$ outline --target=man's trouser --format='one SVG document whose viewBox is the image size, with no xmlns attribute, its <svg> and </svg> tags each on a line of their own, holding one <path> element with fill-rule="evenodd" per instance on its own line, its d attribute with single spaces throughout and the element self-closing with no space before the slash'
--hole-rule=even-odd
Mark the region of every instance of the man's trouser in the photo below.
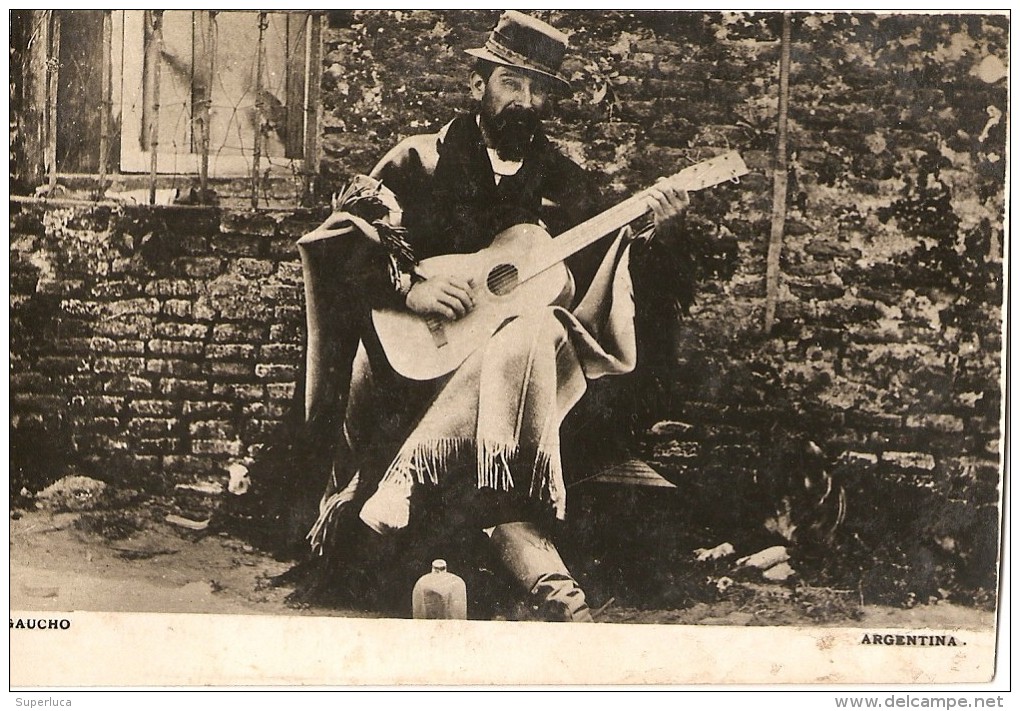
<svg viewBox="0 0 1020 711">
<path fill-rule="evenodd" d="M 556 621 L 581 622 L 593 622 L 592 617 L 583 592 L 570 574 L 565 564 L 552 543 L 539 529 L 536 525 L 528 522 L 512 522 L 495 526 L 491 535 L 491 541 L 499 558 L 508 572 L 530 593 L 533 602 L 539 606 L 540 612 L 545 619 Z"/>
</svg>

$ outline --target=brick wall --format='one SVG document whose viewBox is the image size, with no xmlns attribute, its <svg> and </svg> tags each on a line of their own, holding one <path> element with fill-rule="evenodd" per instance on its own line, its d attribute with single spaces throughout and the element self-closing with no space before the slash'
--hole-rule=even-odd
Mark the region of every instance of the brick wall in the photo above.
<svg viewBox="0 0 1020 711">
<path fill-rule="evenodd" d="M 753 488 L 787 466 L 786 441 L 814 441 L 849 492 L 847 529 L 888 567 L 929 570 L 922 583 L 904 583 L 896 594 L 924 596 L 952 577 L 980 589 L 994 585 L 999 467 L 1000 374 L 1007 35 L 1004 17 L 944 15 L 796 15 L 793 22 L 788 212 L 775 328 L 763 332 L 781 18 L 773 13 L 613 13 L 541 13 L 572 33 L 574 94 L 562 99 L 548 132 L 570 154 L 599 175 L 607 203 L 726 147 L 739 149 L 753 172 L 740 183 L 695 195 L 688 225 L 702 275 L 697 302 L 682 322 L 668 304 L 653 304 L 672 245 L 654 245 L 635 255 L 643 365 L 635 375 L 602 384 L 591 395 L 603 413 L 587 413 L 585 425 L 618 448 L 642 455 L 701 500 L 714 501 L 721 481 L 734 493 L 727 506 L 694 507 L 711 523 L 760 494 Z M 70 209 L 12 205 L 12 414 L 16 428 L 32 422 L 101 474 L 165 481 L 213 470 L 228 459 L 249 455 L 279 420 L 293 387 L 302 315 L 300 275 L 292 240 L 301 232 L 301 215 L 159 209 Z M 324 50 L 322 183 L 326 194 L 353 173 L 366 171 L 401 135 L 438 128 L 466 103 L 467 60 L 459 48 L 478 45 L 497 16 L 492 11 L 332 12 Z"/>
<path fill-rule="evenodd" d="M 301 267 L 293 240 L 310 227 L 301 214 L 222 212 L 211 208 L 59 207 L 11 203 L 12 426 L 22 446 L 57 446 L 88 473 L 128 484 L 157 487 L 220 471 L 226 461 L 255 455 L 288 410 L 300 360 L 304 313 Z M 21 463 L 32 466 L 30 452 Z"/>
</svg>

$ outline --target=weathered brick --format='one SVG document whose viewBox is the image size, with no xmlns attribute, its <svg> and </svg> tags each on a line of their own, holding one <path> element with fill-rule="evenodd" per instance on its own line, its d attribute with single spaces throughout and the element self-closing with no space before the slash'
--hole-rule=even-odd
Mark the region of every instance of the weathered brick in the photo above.
<svg viewBox="0 0 1020 711">
<path fill-rule="evenodd" d="M 243 344 L 211 344 L 205 348 L 205 357 L 211 360 L 227 360 L 240 361 L 249 360 L 253 358 L 255 354 L 255 346 Z"/>
<path fill-rule="evenodd" d="M 202 368 L 203 372 L 211 377 L 233 379 L 244 379 L 252 377 L 253 369 L 250 364 L 219 361 L 208 361 L 203 364 Z"/>
<path fill-rule="evenodd" d="M 303 269 L 300 261 L 294 261 L 283 261 L 278 264 L 276 270 L 276 279 L 282 283 L 296 285 L 303 285 Z"/>
<path fill-rule="evenodd" d="M 869 452 L 849 451 L 845 454 L 848 460 L 867 464 L 877 464 L 878 460 L 878 455 Z"/>
<path fill-rule="evenodd" d="M 85 284 L 83 280 L 77 279 L 51 279 L 41 278 L 37 281 L 35 290 L 37 294 L 46 295 L 54 295 L 67 297 L 84 295 L 85 291 Z"/>
<path fill-rule="evenodd" d="M 145 359 L 141 357 L 131 356 L 107 356 L 98 358 L 94 362 L 92 368 L 95 372 L 102 373 L 125 374 L 142 374 L 145 370 Z"/>
<path fill-rule="evenodd" d="M 261 325 L 237 324 L 218 324 L 213 327 L 212 340 L 218 343 L 235 343 L 258 342 L 263 339 L 265 332 L 265 327 Z"/>
<path fill-rule="evenodd" d="M 287 382 L 283 383 L 270 383 L 266 385 L 267 394 L 270 400 L 283 400 L 290 401 L 294 396 L 296 385 L 294 382 Z"/>
<path fill-rule="evenodd" d="M 220 229 L 224 235 L 215 239 L 212 245 L 214 250 L 227 253 L 254 256 L 258 253 L 258 249 L 252 250 L 245 248 L 253 244 L 257 246 L 260 241 L 249 236 L 254 235 L 270 237 L 276 233 L 276 221 L 270 214 L 258 212 L 245 212 L 230 210 L 224 210 L 221 216 Z"/>
<path fill-rule="evenodd" d="M 163 303 L 161 310 L 163 315 L 175 318 L 186 319 L 192 318 L 193 314 L 192 302 L 187 300 L 177 299 L 169 299 Z"/>
<path fill-rule="evenodd" d="M 152 298 L 133 298 L 103 304 L 101 310 L 103 317 L 107 319 L 118 319 L 130 316 L 151 316 L 159 313 L 160 307 L 159 299 Z M 148 285 L 146 289 L 148 294 Z"/>
<path fill-rule="evenodd" d="M 928 414 L 919 416 L 915 415 L 906 417 L 906 426 L 909 428 L 916 428 L 931 429 L 942 432 L 962 432 L 964 428 L 964 424 L 962 419 L 958 417 L 950 415 Z"/>
<path fill-rule="evenodd" d="M 148 342 L 147 346 L 150 353 L 157 355 L 195 357 L 202 354 L 204 347 L 203 343 L 196 341 L 173 341 L 169 340 L 153 339 Z"/>
<path fill-rule="evenodd" d="M 144 354 L 145 350 L 145 342 L 140 340 L 126 339 L 113 339 L 106 337 L 97 337 L 99 336 L 88 339 L 88 349 L 100 353 L 139 355 Z"/>
<path fill-rule="evenodd" d="M 159 455 L 170 454 L 184 450 L 184 446 L 181 440 L 176 438 L 142 438 L 134 441 L 132 445 L 132 450 L 138 454 L 149 455 Z"/>
<path fill-rule="evenodd" d="M 88 366 L 85 358 L 73 356 L 47 356 L 38 359 L 37 366 L 40 372 L 52 374 L 69 374 L 88 370 Z"/>
<path fill-rule="evenodd" d="M 272 343 L 261 346 L 259 353 L 261 358 L 270 361 L 286 360 L 289 361 L 298 361 L 303 353 L 301 345 L 289 344 Z"/>
<path fill-rule="evenodd" d="M 35 372 L 25 372 L 23 373 L 12 373 L 9 377 L 9 386 L 12 391 L 17 392 L 37 392 L 46 390 L 52 387 L 52 381 L 50 377 L 41 373 Z"/>
<path fill-rule="evenodd" d="M 74 353 L 86 353 L 92 349 L 92 339 L 85 337 L 79 337 L 77 338 L 58 338 L 53 341 L 53 347 L 56 352 L 61 354 Z"/>
<path fill-rule="evenodd" d="M 198 321 L 212 321 L 216 319 L 218 314 L 213 301 L 210 297 L 203 296 L 196 299 L 191 308 L 192 312 L 192 318 Z"/>
<path fill-rule="evenodd" d="M 60 301 L 60 308 L 65 314 L 73 316 L 92 317 L 98 316 L 103 310 L 103 306 L 97 302 L 93 301 L 85 301 L 77 299 L 65 299 Z"/>
<path fill-rule="evenodd" d="M 934 458 L 931 454 L 919 452 L 886 451 L 881 454 L 881 460 L 903 469 L 911 469 L 934 470 L 936 462 Z"/>
<path fill-rule="evenodd" d="M 177 359 L 150 359 L 146 360 L 145 368 L 146 372 L 156 375 L 167 375 L 186 378 L 196 376 L 201 373 L 201 367 L 199 363 Z"/>
<path fill-rule="evenodd" d="M 173 378 L 164 378 L 159 383 L 158 391 L 166 395 L 189 398 L 200 398 L 207 394 L 209 390 L 209 385 L 205 381 L 195 380 L 189 380 Z"/>
<path fill-rule="evenodd" d="M 304 310 L 303 306 L 297 305 L 280 305 L 273 308 L 273 313 L 275 320 L 283 322 L 302 322 L 304 318 Z"/>
<path fill-rule="evenodd" d="M 278 431 L 282 423 L 278 420 L 251 420 L 246 422 L 244 430 L 246 437 L 258 439 L 260 440 L 272 437 Z"/>
<path fill-rule="evenodd" d="M 228 440 L 232 440 L 236 438 L 237 434 L 236 428 L 234 424 L 227 420 L 204 420 L 194 422 L 189 425 L 189 434 L 193 439 Z"/>
<path fill-rule="evenodd" d="M 273 261 L 265 259 L 255 259 L 242 257 L 232 262 L 232 266 L 243 276 L 249 278 L 256 278 L 268 276 L 276 269 L 276 265 Z"/>
<path fill-rule="evenodd" d="M 233 406 L 231 403 L 222 401 L 193 401 L 189 400 L 182 403 L 182 414 L 192 416 L 199 416 L 219 418 L 232 416 L 233 411 Z"/>
<path fill-rule="evenodd" d="M 151 393 L 153 389 L 153 385 L 151 381 L 145 378 L 133 375 L 118 374 L 109 379 L 103 387 L 105 392 L 113 393 L 136 394 L 146 394 Z"/>
<path fill-rule="evenodd" d="M 123 316 L 116 320 L 101 320 L 95 324 L 95 330 L 98 335 L 116 338 L 122 338 L 135 339 L 152 337 L 154 320 L 150 317 L 144 316 Z"/>
<path fill-rule="evenodd" d="M 293 321 L 289 323 L 274 324 L 270 327 L 269 336 L 269 341 L 280 343 L 286 343 L 301 344 L 304 333 L 304 322 Z"/>
<path fill-rule="evenodd" d="M 119 419 L 115 417 L 103 416 L 90 416 L 86 417 L 71 417 L 71 423 L 76 430 L 82 431 L 86 430 L 94 434 L 111 436 L 115 435 L 121 431 L 121 423 Z"/>
<path fill-rule="evenodd" d="M 295 365 L 277 364 L 270 364 L 260 363 L 255 365 L 255 374 L 259 379 L 274 381 L 282 381 L 293 380 L 297 374 L 297 369 Z"/>
<path fill-rule="evenodd" d="M 155 325 L 154 333 L 159 337 L 174 340 L 201 340 L 206 338 L 210 328 L 208 325 L 200 324 L 162 322 Z"/>
<path fill-rule="evenodd" d="M 220 440 L 193 440 L 191 443 L 191 450 L 194 454 L 209 455 L 223 455 L 238 456 L 242 454 L 243 450 L 243 446 L 240 441 Z"/>
<path fill-rule="evenodd" d="M 38 238 L 34 236 L 19 234 L 12 234 L 10 242 L 10 251 L 14 252 L 18 252 L 31 254 L 37 251 Z"/>
<path fill-rule="evenodd" d="M 209 240 L 207 236 L 203 234 L 182 234 L 174 236 L 181 254 L 206 255 L 209 253 Z"/>
<path fill-rule="evenodd" d="M 165 437 L 173 431 L 177 424 L 177 420 L 172 418 L 135 417 L 129 420 L 126 427 L 126 431 L 130 434 L 137 436 L 148 438 L 152 438 Z"/>
<path fill-rule="evenodd" d="M 65 397 L 57 395 L 18 393 L 12 393 L 12 401 L 17 409 L 27 409 L 35 412 L 50 413 L 56 412 L 61 410 L 68 404 Z"/>
<path fill-rule="evenodd" d="M 188 454 L 175 454 L 162 457 L 162 466 L 165 471 L 174 476 L 197 475 L 203 475 L 220 470 L 221 464 L 204 456 L 196 456 Z"/>
<path fill-rule="evenodd" d="M 73 411 L 82 411 L 98 415 L 117 415 L 123 407 L 125 398 L 116 396 L 88 395 L 75 395 L 70 398 L 69 405 Z"/>
<path fill-rule="evenodd" d="M 209 257 L 191 257 L 175 260 L 174 267 L 187 276 L 198 278 L 205 278 L 218 275 L 222 271 L 223 265 L 223 260 L 219 258 Z"/>
<path fill-rule="evenodd" d="M 303 289 L 297 286 L 281 284 L 265 284 L 260 287 L 260 294 L 263 299 L 271 301 L 275 303 L 298 303 L 302 298 L 304 294 Z"/>
<path fill-rule="evenodd" d="M 212 394 L 217 397 L 233 400 L 242 400 L 246 401 L 261 400 L 265 394 L 265 390 L 263 386 L 243 383 L 212 383 Z"/>
<path fill-rule="evenodd" d="M 132 279 L 130 280 L 120 280 L 102 281 L 92 284 L 88 293 L 93 297 L 101 299 L 122 299 L 141 296 L 143 289 L 142 285 L 137 281 Z"/>
<path fill-rule="evenodd" d="M 85 394 L 106 392 L 104 388 L 103 382 L 106 376 L 94 373 L 81 373 L 66 375 L 59 378 L 60 385 L 59 388 L 61 392 L 70 393 L 81 393 Z"/>
<path fill-rule="evenodd" d="M 285 401 L 272 401 L 268 403 L 260 402 L 251 402 L 244 405 L 242 411 L 245 417 L 252 418 L 271 418 L 276 419 L 285 417 L 290 409 L 289 403 Z"/>
<path fill-rule="evenodd" d="M 176 298 L 199 295 L 203 291 L 199 283 L 183 279 L 156 279 L 145 285 L 145 293 L 154 296 Z"/>
<path fill-rule="evenodd" d="M 149 416 L 169 416 L 175 414 L 178 405 L 175 401 L 165 400 L 134 400 L 128 404 L 128 410 L 132 415 Z"/>
</svg>

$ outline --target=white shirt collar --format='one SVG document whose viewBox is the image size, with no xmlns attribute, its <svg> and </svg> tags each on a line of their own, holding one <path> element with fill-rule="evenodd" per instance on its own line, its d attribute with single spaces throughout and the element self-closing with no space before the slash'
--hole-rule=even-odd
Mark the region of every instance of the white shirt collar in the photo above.
<svg viewBox="0 0 1020 711">
<path fill-rule="evenodd" d="M 486 148 L 494 174 L 498 183 L 501 177 L 514 175 L 522 168 L 523 161 L 519 160 L 514 161 L 501 159 L 494 148 Z M 476 121 L 480 126 L 480 116 L 476 115 Z"/>
</svg>

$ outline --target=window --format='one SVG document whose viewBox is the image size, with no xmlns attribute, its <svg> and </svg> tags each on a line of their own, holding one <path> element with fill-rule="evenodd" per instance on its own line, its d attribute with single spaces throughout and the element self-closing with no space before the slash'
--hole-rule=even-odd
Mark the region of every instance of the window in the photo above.
<svg viewBox="0 0 1020 711">
<path fill-rule="evenodd" d="M 32 11 L 30 38 L 41 41 L 44 62 L 33 65 L 46 76 L 36 81 L 45 85 L 45 169 L 50 178 L 140 174 L 156 179 L 162 176 L 199 176 L 203 182 L 209 178 L 251 178 L 254 203 L 257 183 L 277 177 L 308 179 L 315 168 L 321 20 L 320 14 L 305 12 L 119 10 L 115 11 Z"/>
</svg>

